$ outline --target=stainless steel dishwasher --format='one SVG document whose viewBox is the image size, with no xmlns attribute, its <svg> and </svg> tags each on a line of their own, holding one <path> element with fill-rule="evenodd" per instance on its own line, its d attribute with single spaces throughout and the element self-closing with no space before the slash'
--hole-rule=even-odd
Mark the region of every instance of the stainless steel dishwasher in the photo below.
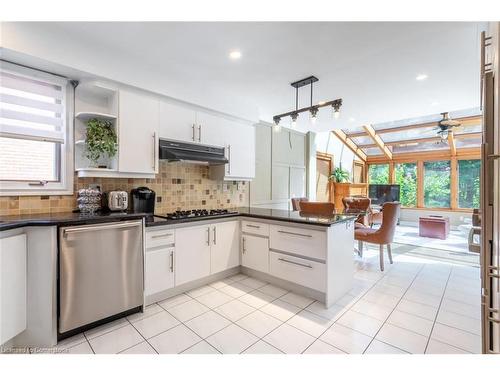
<svg viewBox="0 0 500 375">
<path fill-rule="evenodd" d="M 59 232 L 60 249 L 59 261 L 59 336 L 90 324 L 139 307 L 143 305 L 143 252 L 143 220 L 133 220 L 91 225 L 60 227 Z"/>
</svg>

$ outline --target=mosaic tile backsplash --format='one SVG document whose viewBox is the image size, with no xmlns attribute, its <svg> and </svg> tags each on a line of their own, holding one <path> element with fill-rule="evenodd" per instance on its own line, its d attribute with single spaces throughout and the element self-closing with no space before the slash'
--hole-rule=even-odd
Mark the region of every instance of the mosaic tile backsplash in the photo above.
<svg viewBox="0 0 500 375">
<path fill-rule="evenodd" d="M 160 170 L 155 179 L 101 178 L 75 178 L 74 188 L 75 194 L 60 196 L 22 196 L 0 197 L 0 216 L 25 214 L 71 212 L 77 207 L 76 199 L 78 190 L 93 185 L 100 185 L 102 191 L 123 190 L 129 193 L 131 189 L 141 186 L 147 186 L 156 192 L 157 201 L 155 207 L 155 213 L 160 214 L 174 211 L 179 209 L 186 210 L 201 208 L 211 209 L 220 208 L 232 208 L 248 206 L 248 182 L 226 182 L 209 179 L 209 166 L 178 163 L 169 163 L 160 161 Z"/>
</svg>

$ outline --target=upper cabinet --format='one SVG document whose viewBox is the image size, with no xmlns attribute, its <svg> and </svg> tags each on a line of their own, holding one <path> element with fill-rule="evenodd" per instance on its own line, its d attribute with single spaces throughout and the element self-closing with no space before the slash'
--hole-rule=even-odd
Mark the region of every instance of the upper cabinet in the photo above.
<svg viewBox="0 0 500 375">
<path fill-rule="evenodd" d="M 129 91 L 125 91 L 121 90 L 119 101 L 119 171 L 133 173 L 158 173 L 159 127 L 159 100 L 153 97 L 148 96 Z"/>
<path fill-rule="evenodd" d="M 161 138 L 163 138 L 187 142 L 199 142 L 200 130 L 196 123 L 196 113 L 195 111 L 184 106 L 176 105 L 162 100 L 160 103 L 160 128 L 159 133 Z"/>
<path fill-rule="evenodd" d="M 279 163 L 297 166 L 305 166 L 305 136 L 302 134 L 284 129 L 283 129 L 278 133 L 274 133 L 272 139 L 273 163 Z"/>
</svg>

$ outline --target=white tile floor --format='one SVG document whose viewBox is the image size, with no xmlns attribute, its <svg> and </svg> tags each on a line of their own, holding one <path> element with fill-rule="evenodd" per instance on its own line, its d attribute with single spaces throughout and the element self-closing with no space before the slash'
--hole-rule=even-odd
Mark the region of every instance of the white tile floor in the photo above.
<svg viewBox="0 0 500 375">
<path fill-rule="evenodd" d="M 386 272 L 380 272 L 378 266 L 378 251 L 369 247 L 365 252 L 363 261 L 357 258 L 354 288 L 329 309 L 319 302 L 241 274 L 202 287 L 147 307 L 146 311 L 96 328 L 59 343 L 56 349 L 69 353 L 148 353 L 260 353 L 326 353 L 330 354 L 355 353 L 375 354 L 390 353 L 480 353 L 480 285 L 478 268 L 437 262 L 403 254 L 396 256 L 394 265 L 386 265 Z"/>
</svg>

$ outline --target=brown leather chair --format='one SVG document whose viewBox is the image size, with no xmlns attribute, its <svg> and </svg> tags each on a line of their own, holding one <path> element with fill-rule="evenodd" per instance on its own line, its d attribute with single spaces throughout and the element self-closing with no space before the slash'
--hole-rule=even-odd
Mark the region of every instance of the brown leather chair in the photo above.
<svg viewBox="0 0 500 375">
<path fill-rule="evenodd" d="M 330 202 L 312 202 L 300 201 L 300 213 L 309 214 L 319 215 L 324 216 L 329 216 L 334 214 L 335 208 L 334 204 Z"/>
<path fill-rule="evenodd" d="M 379 244 L 380 258 L 380 268 L 382 272 L 384 270 L 383 247 L 385 244 L 387 247 L 388 255 L 390 263 L 393 264 L 391 248 L 391 244 L 393 240 L 400 211 L 401 204 L 398 202 L 388 202 L 383 205 L 383 217 L 381 226 L 377 229 L 367 228 L 361 228 L 355 229 L 355 239 L 358 240 L 358 252 L 361 257 L 362 255 L 364 242 Z"/>
<path fill-rule="evenodd" d="M 307 202 L 308 200 L 309 199 L 305 197 L 302 197 L 298 198 L 291 198 L 292 206 L 293 211 L 300 211 L 300 202 Z"/>
<path fill-rule="evenodd" d="M 355 227 L 358 228 L 367 227 L 370 225 L 369 218 L 371 199 L 367 197 L 352 196 L 350 197 L 343 197 L 342 202 L 344 206 L 344 212 L 352 214 L 359 213 L 361 214 L 355 222 Z"/>
</svg>

